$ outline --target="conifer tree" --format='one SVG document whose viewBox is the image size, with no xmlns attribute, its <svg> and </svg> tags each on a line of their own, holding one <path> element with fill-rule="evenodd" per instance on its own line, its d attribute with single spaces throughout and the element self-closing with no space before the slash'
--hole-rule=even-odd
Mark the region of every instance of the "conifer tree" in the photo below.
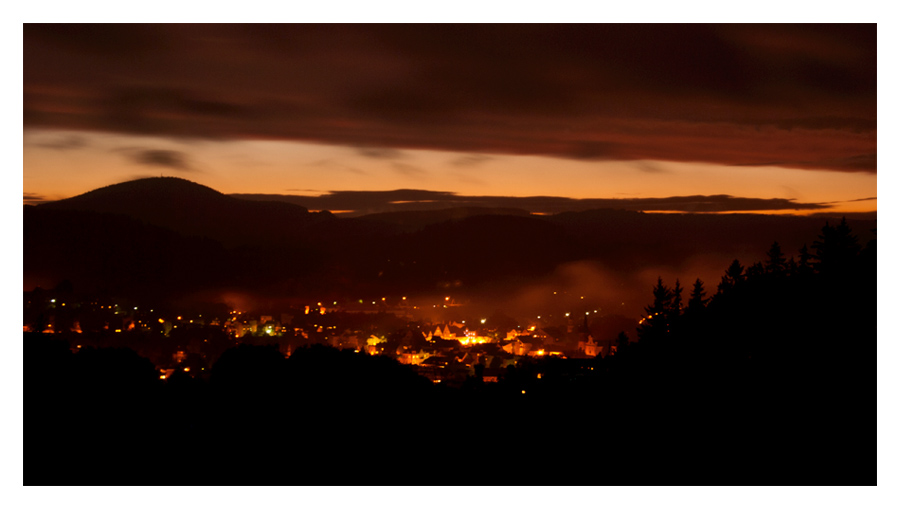
<svg viewBox="0 0 900 512">
<path fill-rule="evenodd" d="M 672 290 L 672 296 L 671 307 L 673 316 L 677 316 L 680 314 L 683 307 L 683 301 L 682 296 L 683 290 L 678 279 L 676 279 L 675 286 Z"/>
<path fill-rule="evenodd" d="M 638 328 L 639 340 L 644 341 L 650 339 L 657 340 L 661 338 L 668 332 L 669 326 L 669 317 L 673 295 L 672 291 L 665 285 L 659 276 L 656 287 L 654 285 L 653 294 L 654 298 L 653 303 L 644 308 L 646 315 L 642 320 Z"/>
<path fill-rule="evenodd" d="M 726 272 L 718 286 L 718 293 L 722 294 L 732 289 L 744 280 L 744 274 L 743 276 L 744 267 L 740 264 L 739 260 L 735 259 L 726 271 Z"/>
<path fill-rule="evenodd" d="M 691 312 L 696 312 L 703 309 L 708 301 L 705 297 L 706 294 L 703 281 L 698 278 L 697 279 L 694 284 L 688 304 L 687 310 Z"/>
<path fill-rule="evenodd" d="M 622 330 L 618 335 L 615 341 L 616 351 L 621 350 L 629 344 L 629 339 L 627 334 Z"/>
<path fill-rule="evenodd" d="M 671 300 L 668 313 L 670 326 L 675 324 L 682 313 L 683 305 L 683 300 L 682 295 L 684 291 L 680 284 L 680 280 L 676 279 L 675 285 L 671 292 Z"/>
<path fill-rule="evenodd" d="M 798 274 L 808 274 L 812 272 L 812 256 L 809 251 L 805 243 L 799 250 L 799 260 L 797 270 Z"/>
<path fill-rule="evenodd" d="M 766 274 L 766 270 L 761 262 L 756 262 L 748 268 L 744 274 L 746 278 L 752 278 L 760 276 Z"/>
<path fill-rule="evenodd" d="M 768 274 L 780 275 L 784 273 L 786 266 L 786 260 L 778 242 L 776 240 L 772 245 L 766 254 L 767 258 L 765 266 L 765 272 Z"/>
<path fill-rule="evenodd" d="M 830 226 L 826 221 L 818 240 L 813 243 L 816 261 L 815 267 L 820 273 L 833 274 L 844 273 L 852 268 L 861 248 L 857 237 L 851 233 L 851 229 L 846 222 L 846 218 L 842 218 L 841 223 L 836 226 Z"/>
</svg>

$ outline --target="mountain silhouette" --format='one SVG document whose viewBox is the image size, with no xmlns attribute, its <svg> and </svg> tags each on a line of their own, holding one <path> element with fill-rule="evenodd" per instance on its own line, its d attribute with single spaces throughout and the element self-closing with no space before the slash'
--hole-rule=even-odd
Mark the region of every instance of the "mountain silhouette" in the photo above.
<svg viewBox="0 0 900 512">
<path fill-rule="evenodd" d="M 312 223 L 333 218 L 329 213 L 310 213 L 303 206 L 273 201 L 247 201 L 228 196 L 208 187 L 184 179 L 172 177 L 155 177 L 135 180 L 103 187 L 71 198 L 39 205 L 43 209 L 96 212 L 125 215 L 145 223 L 169 229 L 184 235 L 208 237 L 233 246 L 249 238 L 294 234 Z"/>
</svg>

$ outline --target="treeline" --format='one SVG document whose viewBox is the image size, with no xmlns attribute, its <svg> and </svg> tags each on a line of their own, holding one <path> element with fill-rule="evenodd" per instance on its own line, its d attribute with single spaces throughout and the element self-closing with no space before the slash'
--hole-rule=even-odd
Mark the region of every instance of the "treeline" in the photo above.
<svg viewBox="0 0 900 512">
<path fill-rule="evenodd" d="M 826 224 L 810 249 L 802 245 L 796 257 L 787 258 L 777 242 L 770 247 L 765 261 L 744 266 L 736 259 L 725 272 L 711 297 L 706 296 L 705 283 L 695 281 L 688 296 L 678 281 L 670 288 L 659 279 L 639 330 L 639 341 L 621 349 L 607 367 L 617 387 L 629 390 L 621 395 L 626 401 L 641 402 L 658 410 L 665 438 L 672 443 L 695 442 L 711 457 L 719 446 L 733 463 L 759 464 L 755 477 L 760 481 L 874 485 L 876 481 L 876 431 L 877 284 L 876 245 L 874 239 L 862 248 L 844 220 L 838 225 Z"/>
</svg>

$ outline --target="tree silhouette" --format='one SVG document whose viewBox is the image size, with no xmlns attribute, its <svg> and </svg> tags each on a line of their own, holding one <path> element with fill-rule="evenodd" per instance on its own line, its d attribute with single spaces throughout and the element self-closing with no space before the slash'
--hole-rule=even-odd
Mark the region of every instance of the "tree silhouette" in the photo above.
<svg viewBox="0 0 900 512">
<path fill-rule="evenodd" d="M 818 239 L 813 244 L 816 261 L 814 267 L 821 273 L 829 275 L 836 275 L 845 274 L 853 265 L 861 249 L 857 237 L 851 233 L 851 229 L 846 222 L 846 218 L 842 218 L 841 223 L 836 226 L 831 226 L 826 222 Z"/>
<path fill-rule="evenodd" d="M 778 242 L 776 240 L 772 245 L 766 254 L 767 258 L 765 265 L 765 272 L 769 274 L 779 275 L 783 274 L 785 270 L 786 260 Z"/>
<path fill-rule="evenodd" d="M 629 342 L 628 335 L 624 331 L 620 331 L 615 341 L 615 345 L 617 348 L 617 352 L 622 349 L 628 346 Z"/>
<path fill-rule="evenodd" d="M 812 256 L 809 252 L 807 244 L 803 244 L 799 251 L 798 272 L 803 273 L 809 273 L 812 269 Z"/>
<path fill-rule="evenodd" d="M 744 274 L 745 279 L 755 278 L 766 274 L 766 269 L 762 262 L 755 262 L 747 268 Z"/>
<path fill-rule="evenodd" d="M 646 315 L 637 329 L 640 341 L 651 340 L 659 340 L 668 332 L 671 313 L 672 303 L 674 296 L 673 292 L 665 285 L 659 276 L 657 283 L 653 290 L 654 299 L 652 303 L 644 308 Z"/>
<path fill-rule="evenodd" d="M 675 283 L 675 287 L 671 290 L 672 298 L 670 307 L 671 309 L 672 316 L 677 316 L 680 314 L 683 307 L 683 300 L 682 296 L 683 290 L 678 279 L 676 279 Z"/>
<path fill-rule="evenodd" d="M 704 289 L 704 284 L 701 279 L 697 278 L 694 284 L 688 304 L 687 310 L 693 313 L 703 309 L 708 301 L 705 297 L 706 293 Z"/>
<path fill-rule="evenodd" d="M 729 266 L 718 287 L 718 293 L 721 294 L 728 292 L 744 280 L 744 274 L 743 276 L 744 267 L 740 264 L 739 260 L 735 259 L 730 266 Z"/>
</svg>

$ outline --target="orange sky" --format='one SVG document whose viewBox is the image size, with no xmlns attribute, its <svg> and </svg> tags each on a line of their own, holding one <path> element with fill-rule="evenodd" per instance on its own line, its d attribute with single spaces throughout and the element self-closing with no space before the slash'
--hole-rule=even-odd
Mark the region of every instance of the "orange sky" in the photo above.
<svg viewBox="0 0 900 512">
<path fill-rule="evenodd" d="M 23 189 L 25 196 L 53 200 L 72 196 L 106 185 L 145 176 L 179 176 L 226 193 L 259 193 L 313 195 L 336 190 L 390 190 L 408 188 L 453 192 L 463 195 L 554 196 L 577 198 L 634 198 L 725 194 L 739 197 L 792 199 L 801 203 L 834 203 L 829 210 L 848 212 L 875 211 L 876 200 L 877 191 L 876 174 L 782 168 L 774 166 L 740 166 L 647 160 L 625 161 L 587 161 L 541 156 L 483 154 L 428 150 L 397 150 L 376 158 L 355 147 L 282 141 L 217 141 L 183 140 L 93 132 L 30 129 L 25 131 Z M 135 152 L 151 149 L 181 155 L 181 160 L 164 164 L 132 158 Z M 781 214 L 802 212 L 775 210 Z"/>
</svg>

